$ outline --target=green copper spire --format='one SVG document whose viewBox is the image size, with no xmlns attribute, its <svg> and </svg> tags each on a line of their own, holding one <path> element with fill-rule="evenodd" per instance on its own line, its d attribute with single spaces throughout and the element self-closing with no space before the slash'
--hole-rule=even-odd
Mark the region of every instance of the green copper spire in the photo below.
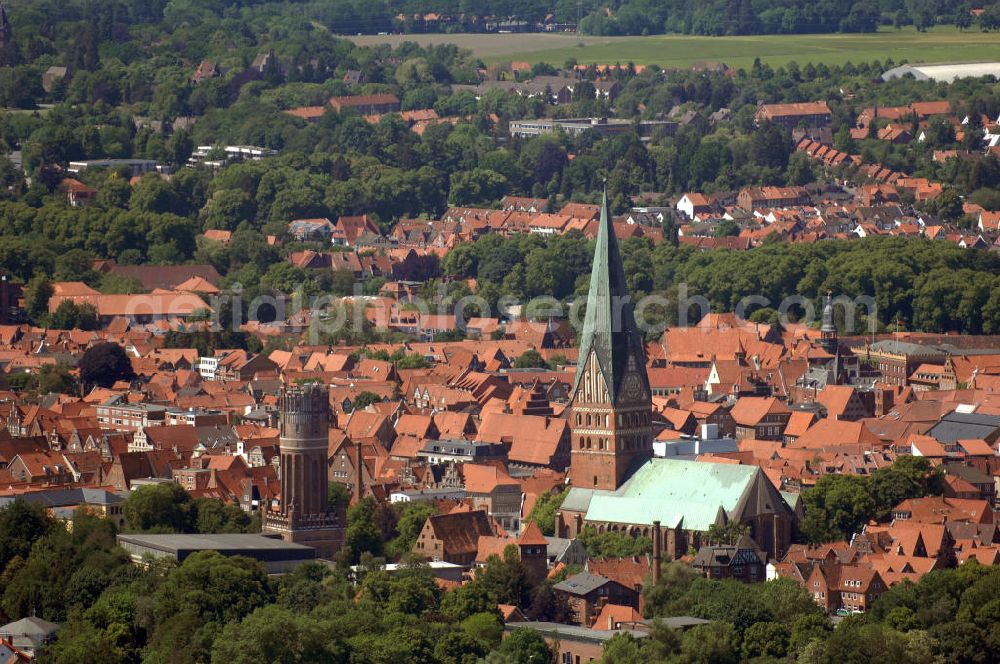
<svg viewBox="0 0 1000 664">
<path fill-rule="evenodd" d="M 634 359 L 633 372 L 639 374 L 646 395 L 650 394 L 645 366 L 645 356 L 643 342 L 634 317 L 634 305 L 631 300 L 617 241 L 608 208 L 607 193 L 605 186 L 591 276 L 574 390 L 574 395 L 585 370 L 586 365 L 592 350 L 596 354 L 613 405 L 618 403 L 623 379 L 628 371 L 630 358 Z"/>
</svg>

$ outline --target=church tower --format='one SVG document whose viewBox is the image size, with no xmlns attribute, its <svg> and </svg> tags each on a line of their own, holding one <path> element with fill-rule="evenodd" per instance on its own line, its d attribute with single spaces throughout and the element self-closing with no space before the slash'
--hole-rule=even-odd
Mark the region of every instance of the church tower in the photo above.
<svg viewBox="0 0 1000 664">
<path fill-rule="evenodd" d="M 572 437 L 571 478 L 574 487 L 615 490 L 628 478 L 629 471 L 636 462 L 652 456 L 651 395 L 646 368 L 643 340 L 634 318 L 634 306 L 629 295 L 623 266 L 604 192 L 576 376 L 570 399 L 570 410 Z"/>
<path fill-rule="evenodd" d="M 280 468 L 281 498 L 279 509 L 265 512 L 263 532 L 279 534 L 283 540 L 315 547 L 320 558 L 330 558 L 342 545 L 346 515 L 329 512 L 327 497 L 328 433 L 330 426 L 330 413 L 328 391 L 320 384 L 307 384 L 302 386 L 283 388 L 280 397 Z"/>
<path fill-rule="evenodd" d="M 822 314 L 821 337 L 821 345 L 829 354 L 835 354 L 838 348 L 838 335 L 836 326 L 834 320 L 834 310 L 831 297 L 828 293 L 824 299 L 824 305 Z"/>
</svg>

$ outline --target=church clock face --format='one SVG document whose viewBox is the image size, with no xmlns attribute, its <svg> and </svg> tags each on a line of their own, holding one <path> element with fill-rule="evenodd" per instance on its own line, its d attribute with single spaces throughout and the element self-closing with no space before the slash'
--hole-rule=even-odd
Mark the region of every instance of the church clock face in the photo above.
<svg viewBox="0 0 1000 664">
<path fill-rule="evenodd" d="M 623 384 L 623 396 L 630 401 L 636 401 L 643 398 L 644 392 L 641 380 L 637 373 L 631 373 L 625 377 Z"/>
<path fill-rule="evenodd" d="M 630 356 L 627 365 L 627 374 L 624 379 L 622 385 L 622 394 L 627 400 L 634 401 L 644 400 L 645 396 L 645 391 L 643 387 L 643 383 L 639 374 L 638 364 L 634 356 Z"/>
</svg>

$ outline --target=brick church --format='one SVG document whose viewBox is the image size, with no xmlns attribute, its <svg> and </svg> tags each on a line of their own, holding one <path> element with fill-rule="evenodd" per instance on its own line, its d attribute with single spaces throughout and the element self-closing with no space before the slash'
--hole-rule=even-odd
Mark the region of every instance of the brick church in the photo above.
<svg viewBox="0 0 1000 664">
<path fill-rule="evenodd" d="M 795 513 L 758 467 L 653 458 L 652 407 L 643 339 L 636 323 L 623 265 L 605 197 L 602 205 L 576 376 L 567 411 L 571 426 L 571 488 L 556 517 L 558 536 L 574 537 L 585 527 L 651 537 L 654 527 L 660 527 L 665 556 L 676 558 L 700 547 L 702 537 L 712 524 L 723 525 L 735 521 L 745 524 L 759 547 L 774 559 L 782 556 L 789 546 Z"/>
</svg>

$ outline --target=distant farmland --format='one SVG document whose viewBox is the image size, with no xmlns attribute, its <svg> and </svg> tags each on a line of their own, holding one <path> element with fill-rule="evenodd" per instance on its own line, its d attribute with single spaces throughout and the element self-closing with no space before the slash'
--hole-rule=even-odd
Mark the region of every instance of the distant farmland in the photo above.
<svg viewBox="0 0 1000 664">
<path fill-rule="evenodd" d="M 469 50 L 487 62 L 510 60 L 549 63 L 560 66 L 570 57 L 581 63 L 600 63 L 629 62 L 667 66 L 686 66 L 699 61 L 722 61 L 735 68 L 749 67 L 756 57 L 773 65 L 782 65 L 793 60 L 804 66 L 807 62 L 833 64 L 879 60 L 892 57 L 897 63 L 904 58 L 910 62 L 963 62 L 1000 60 L 1000 37 L 995 33 L 985 33 L 975 30 L 961 32 L 949 27 L 940 27 L 925 33 L 918 33 L 912 28 L 900 31 L 892 29 L 873 34 L 777 35 L 726 37 L 704 37 L 677 35 L 641 37 L 584 37 L 584 46 L 577 46 L 577 36 L 570 34 L 461 34 L 401 35 L 350 37 L 356 43 L 364 45 L 413 41 L 423 44 L 453 43 Z"/>
</svg>

